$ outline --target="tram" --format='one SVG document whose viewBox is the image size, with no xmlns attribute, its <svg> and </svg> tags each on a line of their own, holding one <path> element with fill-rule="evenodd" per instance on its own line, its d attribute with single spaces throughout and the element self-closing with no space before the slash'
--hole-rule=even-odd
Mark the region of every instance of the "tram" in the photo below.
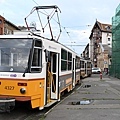
<svg viewBox="0 0 120 120">
<path fill-rule="evenodd" d="M 75 88 L 75 84 L 80 83 L 80 57 L 73 51 L 61 44 L 61 43 L 44 38 L 43 37 L 30 34 L 25 34 L 27 35 L 1 35 L 0 38 L 0 99 L 1 97 L 0 102 L 6 103 L 10 106 L 14 106 L 15 105 L 15 101 L 19 101 L 23 102 L 26 101 L 30 101 L 31 103 L 31 107 L 34 108 L 39 107 L 40 110 L 47 106 L 49 106 L 54 103 L 61 100 L 60 99 L 61 93 L 65 90 L 69 91 Z"/>
<path fill-rule="evenodd" d="M 90 77 L 92 74 L 92 64 L 90 60 L 85 59 L 81 58 L 80 61 L 80 78 Z"/>
</svg>

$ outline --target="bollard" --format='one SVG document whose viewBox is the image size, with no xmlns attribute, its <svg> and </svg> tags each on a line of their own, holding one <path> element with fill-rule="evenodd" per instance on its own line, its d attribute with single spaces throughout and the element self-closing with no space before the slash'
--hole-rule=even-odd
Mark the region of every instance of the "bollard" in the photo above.
<svg viewBox="0 0 120 120">
<path fill-rule="evenodd" d="M 102 72 L 100 72 L 100 78 L 102 81 Z"/>
</svg>

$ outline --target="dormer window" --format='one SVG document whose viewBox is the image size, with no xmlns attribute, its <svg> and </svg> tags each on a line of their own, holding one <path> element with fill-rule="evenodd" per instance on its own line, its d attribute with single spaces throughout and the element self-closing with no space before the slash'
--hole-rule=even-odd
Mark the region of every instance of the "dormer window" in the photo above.
<svg viewBox="0 0 120 120">
<path fill-rule="evenodd" d="M 110 30 L 110 26 L 108 26 L 107 29 Z"/>
<path fill-rule="evenodd" d="M 105 27 L 107 30 L 111 30 L 111 27 L 110 26 L 106 26 Z"/>
</svg>

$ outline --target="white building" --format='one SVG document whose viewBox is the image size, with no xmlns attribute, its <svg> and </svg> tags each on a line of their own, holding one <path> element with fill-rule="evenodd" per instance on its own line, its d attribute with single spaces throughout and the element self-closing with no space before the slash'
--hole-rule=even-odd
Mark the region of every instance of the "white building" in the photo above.
<svg viewBox="0 0 120 120">
<path fill-rule="evenodd" d="M 112 46 L 112 34 L 111 27 L 113 27 L 109 24 L 105 24 L 101 23 L 96 20 L 95 24 L 94 25 L 92 30 L 91 31 L 90 38 L 89 36 L 90 42 L 90 53 L 89 51 L 90 55 L 90 59 L 92 62 L 94 67 L 99 67 L 99 63 L 103 63 L 104 65 L 105 61 L 104 63 L 104 58 L 103 60 L 102 58 L 103 62 L 97 61 L 99 60 L 98 57 L 99 53 L 100 55 L 100 50 L 98 49 L 103 49 L 106 45 L 111 48 Z M 103 69 L 105 68 L 100 68 Z M 104 66 L 103 64 L 102 66 Z"/>
</svg>

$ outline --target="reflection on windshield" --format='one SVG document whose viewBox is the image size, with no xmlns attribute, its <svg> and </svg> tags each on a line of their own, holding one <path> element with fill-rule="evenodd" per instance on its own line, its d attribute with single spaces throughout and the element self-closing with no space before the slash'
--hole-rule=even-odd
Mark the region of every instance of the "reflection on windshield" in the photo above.
<svg viewBox="0 0 120 120">
<path fill-rule="evenodd" d="M 0 39 L 0 66 L 3 67 L 23 67 L 25 69 L 27 66 L 29 56 L 31 47 L 32 45 L 32 39 L 27 40 L 29 39 Z"/>
<path fill-rule="evenodd" d="M 2 48 L 0 49 L 1 51 L 1 66 L 22 66 L 20 65 L 24 66 L 28 65 L 25 63 L 28 61 L 29 49 L 27 48 L 22 49 L 24 48 L 19 49 L 21 48 Z"/>
</svg>

